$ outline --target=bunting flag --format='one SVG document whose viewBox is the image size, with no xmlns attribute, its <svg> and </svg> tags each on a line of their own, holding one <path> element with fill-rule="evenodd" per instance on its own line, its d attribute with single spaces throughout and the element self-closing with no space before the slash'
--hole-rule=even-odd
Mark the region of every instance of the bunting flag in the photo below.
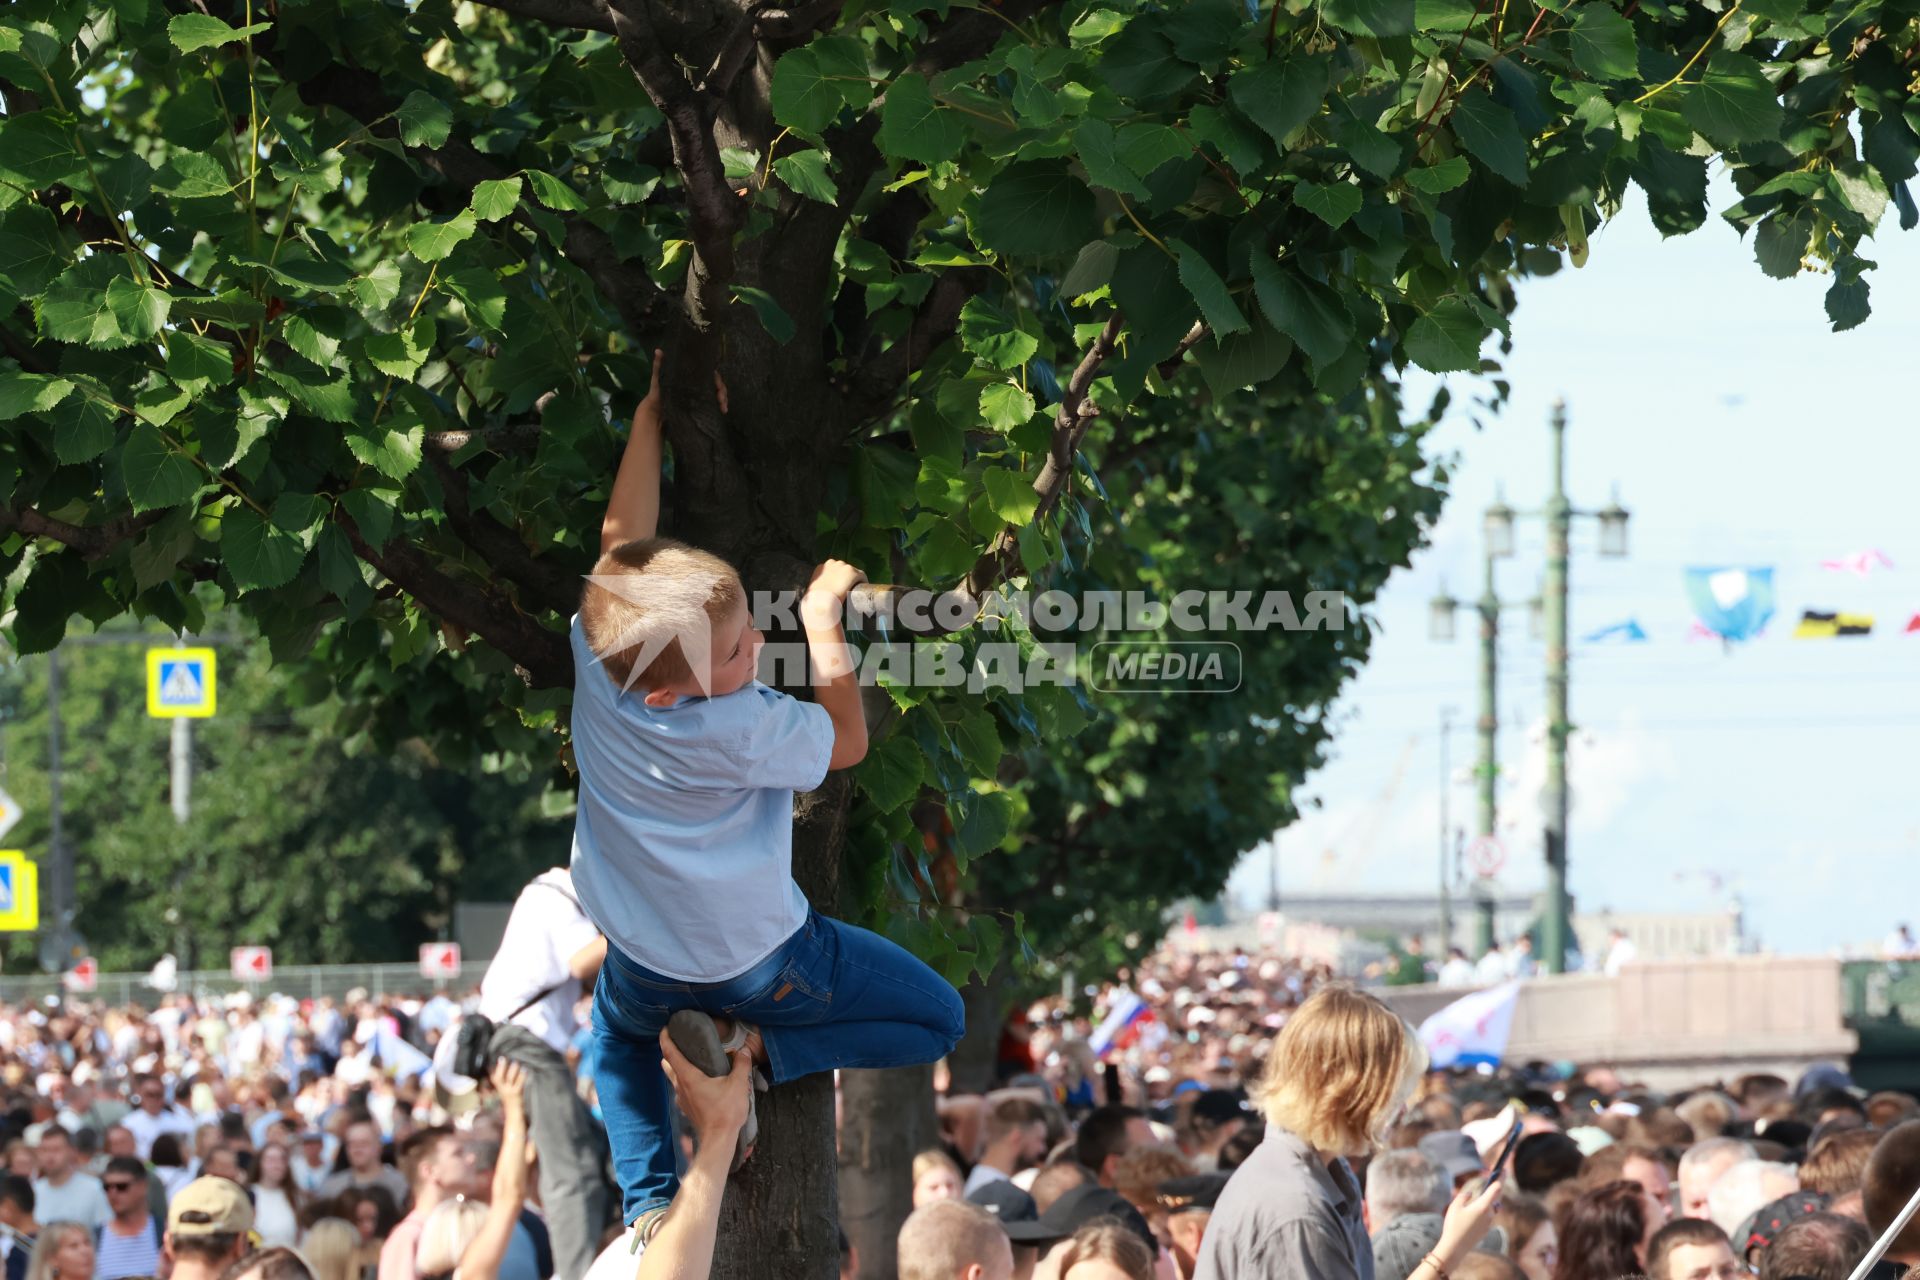
<svg viewBox="0 0 1920 1280">
<path fill-rule="evenodd" d="M 1153 1019 L 1151 1009 L 1141 997 L 1129 990 L 1120 989 L 1105 1019 L 1089 1038 L 1089 1047 L 1097 1058 L 1102 1058 L 1114 1048 L 1125 1048 L 1138 1034 L 1138 1025 Z"/>
<path fill-rule="evenodd" d="M 1431 1067 L 1439 1071 L 1462 1065 L 1499 1064 L 1506 1053 L 1521 983 L 1516 981 L 1467 995 L 1432 1014 L 1419 1026 L 1418 1035 L 1427 1050 Z"/>
<path fill-rule="evenodd" d="M 1846 557 L 1821 561 L 1821 569 L 1836 572 L 1849 572 L 1863 578 L 1867 577 L 1874 568 L 1892 569 L 1893 565 L 1890 559 L 1880 550 L 1876 548 L 1861 551 Z"/>
<path fill-rule="evenodd" d="M 1728 642 L 1749 640 L 1758 635 L 1773 615 L 1775 602 L 1772 567 L 1741 568 L 1723 567 L 1690 567 L 1682 572 L 1689 600 L 1700 623 L 1715 635 Z"/>
<path fill-rule="evenodd" d="M 1916 613 L 1911 618 L 1905 628 L 1905 634 L 1912 635 L 1920 632 L 1920 613 Z"/>
<path fill-rule="evenodd" d="M 1646 632 L 1636 619 L 1630 618 L 1624 621 L 1601 628 L 1581 638 L 1581 643 L 1585 644 L 1611 642 L 1632 643 L 1646 642 L 1649 638 Z"/>
<path fill-rule="evenodd" d="M 1871 634 L 1874 621 L 1873 615 L 1818 611 L 1809 609 L 1802 612 L 1801 620 L 1792 634 L 1797 639 L 1813 639 L 1866 636 Z"/>
</svg>

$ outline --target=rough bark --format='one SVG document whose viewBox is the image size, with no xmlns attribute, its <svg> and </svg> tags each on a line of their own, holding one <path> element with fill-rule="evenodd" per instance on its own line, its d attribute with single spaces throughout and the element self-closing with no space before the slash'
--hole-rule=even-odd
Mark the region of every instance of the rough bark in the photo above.
<svg viewBox="0 0 1920 1280">
<path fill-rule="evenodd" d="M 893 1280 L 896 1274 L 895 1245 L 899 1229 L 912 1208 L 911 1164 L 915 1154 L 938 1144 L 938 1125 L 935 1113 L 931 1066 L 879 1071 L 849 1071 L 842 1074 L 839 1156 L 840 1173 L 841 1223 L 858 1256 L 857 1280 Z"/>
<path fill-rule="evenodd" d="M 966 1014 L 966 1031 L 960 1043 L 947 1060 L 952 1079 L 951 1090 L 956 1093 L 983 1093 L 994 1087 L 997 1055 L 1001 1027 L 1012 996 L 1012 981 L 1003 964 L 988 981 L 975 980 L 960 990 Z"/>
</svg>

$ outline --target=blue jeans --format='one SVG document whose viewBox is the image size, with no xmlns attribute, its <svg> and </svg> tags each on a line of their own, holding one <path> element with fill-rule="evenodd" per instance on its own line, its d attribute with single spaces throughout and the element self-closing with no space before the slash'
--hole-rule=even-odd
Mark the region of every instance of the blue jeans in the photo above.
<svg viewBox="0 0 1920 1280">
<path fill-rule="evenodd" d="M 595 1078 L 623 1199 L 625 1222 L 671 1201 L 678 1187 L 671 1121 L 672 1100 L 657 1041 L 671 1014 L 689 1008 L 743 1020 L 761 1028 L 773 1085 L 836 1068 L 890 1068 L 934 1062 L 950 1052 L 964 1032 L 963 1005 L 955 988 L 908 952 L 881 936 L 810 911 L 804 924 L 776 952 L 738 977 L 719 983 L 686 983 L 652 972 L 610 946 L 596 985 L 593 1009 Z"/>
</svg>

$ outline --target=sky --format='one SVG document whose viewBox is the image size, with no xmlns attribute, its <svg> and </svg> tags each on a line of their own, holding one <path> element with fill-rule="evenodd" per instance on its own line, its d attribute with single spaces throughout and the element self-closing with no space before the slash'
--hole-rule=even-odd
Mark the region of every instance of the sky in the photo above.
<svg viewBox="0 0 1920 1280">
<path fill-rule="evenodd" d="M 1573 538 L 1569 883 L 1578 910 L 1706 912 L 1740 898 L 1749 935 L 1778 953 L 1825 953 L 1874 945 L 1904 915 L 1920 916 L 1920 796 L 1914 766 L 1920 734 L 1920 634 L 1902 634 L 1920 608 L 1920 446 L 1913 373 L 1920 356 L 1920 230 L 1903 233 L 1889 216 L 1870 247 L 1873 317 L 1853 332 L 1832 334 L 1822 304 L 1828 277 L 1765 278 L 1745 240 L 1715 214 L 1693 235 L 1663 241 L 1636 198 L 1593 239 L 1589 266 L 1525 284 L 1514 320 L 1511 403 L 1479 430 L 1456 408 L 1436 432 L 1432 447 L 1454 459 L 1452 495 L 1428 548 L 1394 576 L 1375 607 L 1380 626 L 1369 665 L 1344 696 L 1332 761 L 1302 787 L 1319 806 L 1278 837 L 1283 908 L 1288 891 L 1432 892 L 1439 872 L 1442 707 L 1453 707 L 1451 822 L 1473 832 L 1478 620 L 1463 611 L 1452 644 L 1428 638 L 1428 602 L 1443 585 L 1458 598 L 1478 597 L 1482 573 L 1481 514 L 1501 491 L 1516 508 L 1540 507 L 1549 488 L 1547 410 L 1557 396 L 1568 401 L 1568 490 L 1577 508 L 1598 509 L 1615 493 L 1632 513 L 1628 558 L 1601 560 L 1592 521 L 1577 524 Z M 1504 619 L 1499 683 L 1503 890 L 1542 888 L 1539 796 L 1544 776 L 1544 650 L 1519 607 Z M 1689 565 L 1774 565 L 1779 609 L 1763 637 L 1727 652 L 1716 642 L 1691 640 L 1681 572 Z M 1545 564 L 1541 522 L 1521 520 L 1515 556 L 1497 569 L 1501 596 L 1522 603 L 1537 591 Z M 1874 613 L 1873 636 L 1809 642 L 1789 638 L 1802 608 Z M 1822 570 L 1819 561 L 1879 548 L 1895 566 L 1864 578 Z M 1267 893 L 1268 849 L 1244 859 L 1229 891 L 1251 903 Z M 1633 617 L 1650 635 L 1646 644 L 1581 644 L 1580 636 Z M 1408 405 L 1424 405 L 1437 378 L 1409 379 Z M 1715 212 L 1737 198 L 1722 178 L 1710 192 Z M 1453 376 L 1456 406 L 1470 399 L 1471 381 Z"/>
</svg>

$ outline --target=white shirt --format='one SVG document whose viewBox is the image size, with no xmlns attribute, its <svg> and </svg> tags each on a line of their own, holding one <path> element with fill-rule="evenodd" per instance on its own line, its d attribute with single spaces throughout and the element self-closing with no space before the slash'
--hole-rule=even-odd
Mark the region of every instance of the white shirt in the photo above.
<svg viewBox="0 0 1920 1280">
<path fill-rule="evenodd" d="M 1460 988 L 1473 985 L 1475 980 L 1475 968 L 1472 962 L 1462 957 L 1453 957 L 1442 965 L 1437 976 L 1437 982 L 1441 987 Z"/>
<path fill-rule="evenodd" d="M 1509 972 L 1507 955 L 1499 950 L 1489 950 L 1478 962 L 1475 968 L 1475 980 L 1483 985 L 1495 985 L 1508 979 Z"/>
<path fill-rule="evenodd" d="M 648 969 L 676 981 L 709 983 L 736 978 L 778 950 L 807 920 L 808 904 L 791 874 L 792 795 L 817 788 L 826 776 L 835 738 L 830 716 L 819 704 L 804 703 L 756 682 L 721 697 L 687 697 L 666 708 L 649 707 L 639 689 L 623 692 L 589 647 L 577 616 L 570 630 L 576 674 L 572 722 L 579 791 L 571 865 L 580 901 L 612 946 Z"/>
<path fill-rule="evenodd" d="M 63 1185 L 57 1187 L 44 1178 L 33 1181 L 36 1220 L 47 1223 L 66 1221 L 78 1222 L 96 1231 L 112 1216 L 100 1180 L 84 1172 L 75 1171 Z"/>
<path fill-rule="evenodd" d="M 285 1191 L 275 1188 L 257 1188 L 253 1188 L 254 1229 L 260 1237 L 261 1249 L 279 1246 L 293 1247 L 298 1242 L 299 1226 L 295 1209 Z"/>
<path fill-rule="evenodd" d="M 1622 937 L 1610 946 L 1605 960 L 1604 971 L 1607 976 L 1615 976 L 1625 967 L 1634 963 L 1637 959 L 1637 946 L 1630 939 Z"/>
<path fill-rule="evenodd" d="M 1920 956 L 1920 941 L 1899 929 L 1888 935 L 1883 945 L 1885 956 L 1892 959 L 1905 959 Z"/>
<path fill-rule="evenodd" d="M 182 1138 L 190 1150 L 196 1126 L 192 1115 L 176 1107 L 171 1107 L 154 1116 L 142 1108 L 137 1108 L 122 1119 L 121 1124 L 132 1133 L 136 1141 L 136 1153 L 142 1160 L 149 1159 L 154 1141 L 163 1134 L 171 1133 Z"/>
<path fill-rule="evenodd" d="M 481 982 L 478 1011 L 498 1024 L 510 1018 L 564 1055 L 578 1027 L 574 1010 L 583 992 L 583 984 L 569 973 L 571 957 L 597 940 L 599 931 L 576 897 L 570 871 L 557 867 L 534 878 L 517 897 L 496 953 Z M 550 987 L 548 994 L 514 1016 L 529 1000 Z M 456 1037 L 450 1030 L 442 1040 Z"/>
</svg>

